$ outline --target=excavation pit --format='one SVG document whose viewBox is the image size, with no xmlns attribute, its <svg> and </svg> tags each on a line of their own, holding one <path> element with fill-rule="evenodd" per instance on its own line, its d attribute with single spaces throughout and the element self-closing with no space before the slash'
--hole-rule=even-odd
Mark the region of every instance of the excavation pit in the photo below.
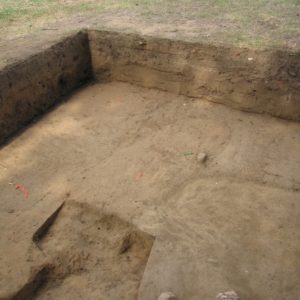
<svg viewBox="0 0 300 300">
<path fill-rule="evenodd" d="M 297 55 L 280 51 L 263 51 L 223 48 L 141 36 L 90 30 L 63 39 L 49 48 L 3 69 L 0 74 L 1 96 L 1 114 L 0 135 L 3 146 L 0 152 L 1 226 L 1 245 L 5 259 L 0 260 L 0 298 L 11 296 L 21 288 L 32 273 L 39 258 L 28 257 L 32 244 L 32 234 L 57 206 L 57 199 L 68 198 L 116 215 L 146 232 L 156 237 L 139 289 L 139 299 L 156 299 L 161 292 L 170 290 L 181 299 L 214 299 L 219 292 L 234 290 L 244 299 L 296 299 L 299 292 L 297 281 L 299 277 L 299 200 L 300 178 L 299 80 Z M 73 299 L 64 288 L 73 282 L 64 279 L 56 286 L 65 299 Z M 133 299 L 119 292 L 119 299 Z M 108 293 L 115 289 L 112 282 L 107 288 Z M 91 288 L 90 299 L 98 299 Z M 101 235 L 94 234 L 91 240 L 96 241 Z M 46 287 L 37 297 L 45 297 Z M 75 279 L 84 285 L 84 277 Z"/>
</svg>

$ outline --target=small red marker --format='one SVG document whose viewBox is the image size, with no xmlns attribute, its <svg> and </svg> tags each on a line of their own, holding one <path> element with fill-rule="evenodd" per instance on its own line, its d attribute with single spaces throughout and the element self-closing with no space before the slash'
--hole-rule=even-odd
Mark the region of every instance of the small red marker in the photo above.
<svg viewBox="0 0 300 300">
<path fill-rule="evenodd" d="M 26 199 L 29 197 L 29 193 L 28 189 L 24 186 L 20 184 L 16 184 L 16 189 L 21 191 Z"/>
<path fill-rule="evenodd" d="M 140 179 L 144 176 L 144 172 L 140 171 L 141 172 L 138 172 L 135 178 L 136 181 Z"/>
</svg>

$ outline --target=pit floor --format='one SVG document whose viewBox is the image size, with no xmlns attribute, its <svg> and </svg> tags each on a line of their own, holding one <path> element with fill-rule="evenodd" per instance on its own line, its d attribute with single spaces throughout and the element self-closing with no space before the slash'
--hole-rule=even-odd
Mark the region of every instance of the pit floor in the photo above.
<svg viewBox="0 0 300 300">
<path fill-rule="evenodd" d="M 156 299 L 162 291 L 172 291 L 181 299 L 214 299 L 219 292 L 234 290 L 244 299 L 298 299 L 300 292 L 300 225 L 300 124 L 270 117 L 242 112 L 200 99 L 192 99 L 156 90 L 146 89 L 123 83 L 114 82 L 105 84 L 93 84 L 73 94 L 69 99 L 24 131 L 0 151 L 0 202 L 2 207 L 0 214 L 0 291 L 7 292 L 24 282 L 34 262 L 25 260 L 32 234 L 57 206 L 66 198 L 80 202 L 86 202 L 104 211 L 114 213 L 156 237 L 140 287 L 139 299 Z M 16 187 L 17 183 L 25 186 L 29 192 L 28 198 Z M 204 163 L 197 160 L 198 153 L 207 153 L 207 159 Z"/>
</svg>

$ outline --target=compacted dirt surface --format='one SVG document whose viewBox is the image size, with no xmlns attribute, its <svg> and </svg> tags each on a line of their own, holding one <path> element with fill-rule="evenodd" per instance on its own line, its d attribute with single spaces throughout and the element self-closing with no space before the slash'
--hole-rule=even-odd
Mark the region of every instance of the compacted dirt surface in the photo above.
<svg viewBox="0 0 300 300">
<path fill-rule="evenodd" d="M 91 84 L 73 94 L 68 101 L 62 104 L 25 130 L 0 150 L 0 188 L 1 192 L 0 233 L 0 299 L 25 299 L 22 294 L 36 291 L 37 299 L 157 299 L 161 292 L 172 291 L 180 299 L 214 299 L 218 293 L 234 289 L 242 299 L 296 300 L 300 294 L 299 214 L 300 204 L 300 125 L 296 122 L 282 120 L 267 116 L 242 112 L 207 101 L 203 98 L 195 99 L 117 82 L 103 84 Z M 49 229 L 41 239 L 31 237 L 64 200 L 64 205 Z"/>
</svg>

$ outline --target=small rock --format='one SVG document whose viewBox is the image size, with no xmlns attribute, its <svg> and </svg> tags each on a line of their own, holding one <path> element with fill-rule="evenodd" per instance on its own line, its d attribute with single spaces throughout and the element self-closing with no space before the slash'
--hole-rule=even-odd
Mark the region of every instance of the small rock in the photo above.
<svg viewBox="0 0 300 300">
<path fill-rule="evenodd" d="M 219 300 L 240 300 L 239 296 L 238 295 L 235 291 L 232 290 L 233 291 L 222 292 L 220 293 L 215 297 Z"/>
<path fill-rule="evenodd" d="M 198 162 L 204 163 L 206 161 L 207 157 L 206 153 L 202 153 L 202 152 L 198 154 L 197 157 Z"/>
<path fill-rule="evenodd" d="M 15 210 L 13 209 L 9 209 L 8 208 L 7 213 L 11 213 L 10 214 L 15 212 Z"/>
<path fill-rule="evenodd" d="M 250 58 L 249 56 L 248 61 L 253 61 L 255 59 L 251 57 Z"/>
<path fill-rule="evenodd" d="M 159 296 L 158 300 L 176 300 L 176 299 L 175 295 L 171 292 L 164 292 Z"/>
<path fill-rule="evenodd" d="M 146 41 L 142 40 L 137 43 L 141 46 L 145 46 L 146 45 Z"/>
</svg>

